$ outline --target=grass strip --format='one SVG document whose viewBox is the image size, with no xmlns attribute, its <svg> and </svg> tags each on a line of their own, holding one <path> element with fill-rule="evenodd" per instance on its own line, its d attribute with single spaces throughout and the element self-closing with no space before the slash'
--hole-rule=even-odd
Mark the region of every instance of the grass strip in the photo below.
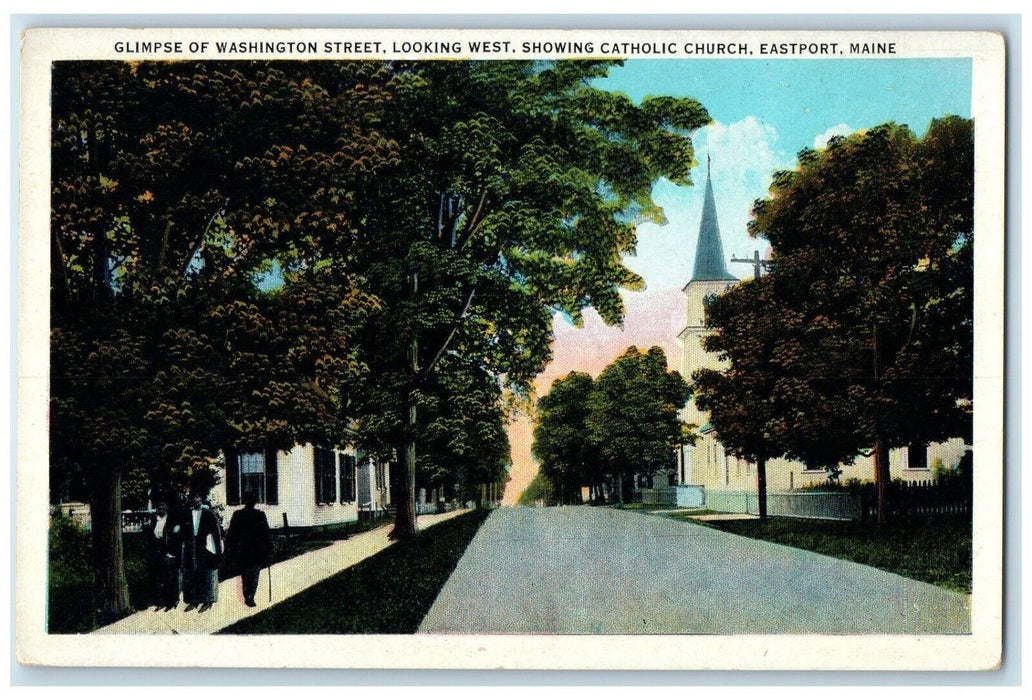
<svg viewBox="0 0 1032 700">
<path fill-rule="evenodd" d="M 385 550 L 260 613 L 221 630 L 218 634 L 410 634 L 415 632 L 490 510 L 478 510 L 448 520 L 421 532 L 411 541 L 397 543 Z"/>
<path fill-rule="evenodd" d="M 703 525 L 742 536 L 779 543 L 878 568 L 955 591 L 970 593 L 972 584 L 972 536 L 970 515 L 944 516 L 893 523 L 880 529 L 873 523 L 849 522 L 770 517 L 765 521 L 753 520 L 697 521 Z"/>
</svg>

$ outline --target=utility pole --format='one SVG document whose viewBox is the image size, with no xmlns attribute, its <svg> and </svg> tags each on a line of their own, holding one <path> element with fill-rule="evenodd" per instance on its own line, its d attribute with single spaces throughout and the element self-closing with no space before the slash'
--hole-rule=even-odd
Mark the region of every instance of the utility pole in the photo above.
<svg viewBox="0 0 1032 700">
<path fill-rule="evenodd" d="M 732 257 L 730 262 L 735 263 L 741 263 L 752 264 L 754 267 L 754 279 L 758 279 L 761 275 L 761 269 L 769 273 L 774 264 L 772 260 L 768 259 L 761 259 L 759 251 L 755 249 L 753 258 L 740 258 Z"/>
</svg>

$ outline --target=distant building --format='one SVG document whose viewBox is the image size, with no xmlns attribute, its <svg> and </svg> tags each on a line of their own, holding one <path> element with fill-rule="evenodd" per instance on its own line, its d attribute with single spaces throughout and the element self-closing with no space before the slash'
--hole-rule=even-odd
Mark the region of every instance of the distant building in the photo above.
<svg viewBox="0 0 1032 700">
<path fill-rule="evenodd" d="M 683 289 L 686 300 L 686 325 L 678 336 L 682 346 L 681 373 L 688 381 L 696 370 L 703 368 L 723 369 L 716 355 L 704 351 L 701 340 L 711 332 L 705 325 L 704 301 L 708 296 L 722 293 L 739 282 L 726 268 L 709 168 L 692 277 Z M 682 419 L 696 425 L 701 436 L 694 445 L 683 445 L 677 453 L 677 483 L 704 486 L 707 492 L 716 491 L 756 492 L 756 465 L 728 454 L 709 420 L 708 412 L 702 412 L 691 399 L 682 412 Z M 944 443 L 891 450 L 890 455 L 890 471 L 892 478 L 907 481 L 926 481 L 932 478 L 931 467 L 938 458 L 945 467 L 957 466 L 966 449 L 962 439 L 953 439 Z M 766 463 L 767 491 L 788 490 L 825 482 L 828 474 L 824 468 L 813 469 L 802 463 L 784 459 L 772 459 Z M 841 465 L 841 480 L 855 478 L 866 481 L 873 480 L 873 457 L 858 456 L 852 465 Z"/>
</svg>

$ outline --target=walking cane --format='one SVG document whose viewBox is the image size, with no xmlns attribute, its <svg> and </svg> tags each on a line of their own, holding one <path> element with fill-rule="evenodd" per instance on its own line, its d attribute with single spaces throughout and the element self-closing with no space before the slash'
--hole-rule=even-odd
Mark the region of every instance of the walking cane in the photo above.
<svg viewBox="0 0 1032 700">
<path fill-rule="evenodd" d="M 271 563 L 268 567 L 268 591 L 269 601 L 271 604 L 272 598 L 272 593 L 271 570 Z"/>
</svg>

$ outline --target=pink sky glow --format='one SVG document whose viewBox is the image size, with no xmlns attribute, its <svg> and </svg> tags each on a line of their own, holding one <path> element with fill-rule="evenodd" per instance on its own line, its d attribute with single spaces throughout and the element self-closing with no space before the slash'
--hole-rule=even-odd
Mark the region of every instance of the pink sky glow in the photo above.
<svg viewBox="0 0 1032 700">
<path fill-rule="evenodd" d="M 597 377 L 603 368 L 633 345 L 644 351 L 655 345 L 664 349 L 670 369 L 679 368 L 680 347 L 677 337 L 685 322 L 683 295 L 679 289 L 666 289 L 653 292 L 625 294 L 626 313 L 623 328 L 606 326 L 594 310 L 585 311 L 583 327 L 575 328 L 558 316 L 553 321 L 554 336 L 554 359 L 537 378 L 536 385 L 538 396 L 547 394 L 552 383 L 572 371 L 585 372 Z M 512 472 L 503 499 L 503 505 L 513 505 L 537 472 L 538 467 L 531 453 L 533 423 L 530 417 L 520 417 L 509 426 L 509 434 L 512 450 Z"/>
</svg>

